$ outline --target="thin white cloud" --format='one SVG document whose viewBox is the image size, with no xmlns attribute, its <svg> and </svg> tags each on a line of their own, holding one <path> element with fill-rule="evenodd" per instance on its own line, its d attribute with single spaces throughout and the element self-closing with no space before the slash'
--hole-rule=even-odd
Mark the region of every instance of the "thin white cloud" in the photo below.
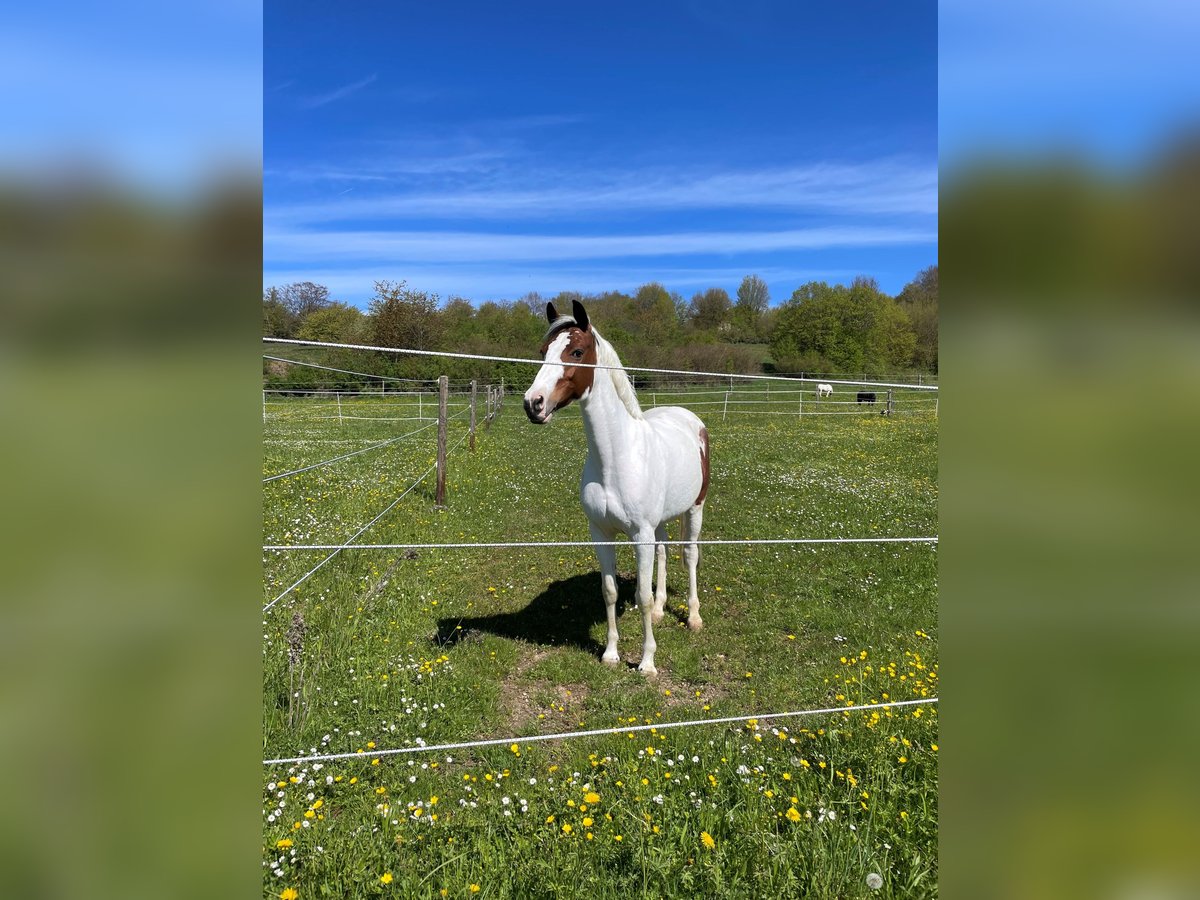
<svg viewBox="0 0 1200 900">
<path fill-rule="evenodd" d="M 282 163 L 264 169 L 264 176 L 299 182 L 341 181 L 362 181 L 384 183 L 410 180 L 416 177 L 481 173 L 491 170 L 506 155 L 500 150 L 481 150 L 454 154 L 395 155 L 367 160 L 360 163 L 315 164 L 305 163 L 296 164 Z"/>
<path fill-rule="evenodd" d="M 443 191 L 397 192 L 355 200 L 277 205 L 265 212 L 272 222 L 295 224 L 413 217 L 491 219 L 562 216 L 608 212 L 720 209 L 816 210 L 848 214 L 937 214 L 937 166 L 885 159 L 857 164 L 817 164 L 805 166 L 721 172 L 673 172 L 603 173 L 581 178 L 570 175 L 541 174 L 537 186 L 491 180 Z"/>
<path fill-rule="evenodd" d="M 269 227 L 264 235 L 264 258 L 273 263 L 319 259 L 329 263 L 375 260 L 456 263 L 515 261 L 542 262 L 549 261 L 749 253 L 930 244 L 936 243 L 937 231 L 927 228 L 851 226 L 835 226 L 773 231 L 736 231 L 586 236 L 458 232 L 376 231 L 293 231 Z"/>
<path fill-rule="evenodd" d="M 300 106 L 307 109 L 317 108 L 335 102 L 353 94 L 377 80 L 377 74 L 372 74 L 358 81 L 345 85 L 329 92 L 305 98 L 300 101 Z"/>
</svg>

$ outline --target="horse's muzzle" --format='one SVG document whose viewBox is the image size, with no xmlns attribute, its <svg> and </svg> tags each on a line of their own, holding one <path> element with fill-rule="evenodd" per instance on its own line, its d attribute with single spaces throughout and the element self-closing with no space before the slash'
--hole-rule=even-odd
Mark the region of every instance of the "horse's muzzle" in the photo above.
<svg viewBox="0 0 1200 900">
<path fill-rule="evenodd" d="M 535 424 L 545 424 L 549 422 L 553 413 L 544 413 L 544 400 L 541 396 L 527 397 L 524 400 L 524 409 L 530 421 Z"/>
</svg>

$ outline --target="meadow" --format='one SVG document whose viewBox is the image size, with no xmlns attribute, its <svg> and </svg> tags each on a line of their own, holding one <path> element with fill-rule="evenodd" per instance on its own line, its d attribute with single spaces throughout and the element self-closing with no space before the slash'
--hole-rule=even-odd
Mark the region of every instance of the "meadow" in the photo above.
<svg viewBox="0 0 1200 900">
<path fill-rule="evenodd" d="M 703 631 L 686 630 L 686 575 L 676 547 L 669 556 L 667 616 L 656 629 L 658 677 L 637 675 L 642 626 L 633 599 L 633 553 L 619 551 L 622 665 L 601 665 L 605 626 L 596 560 L 589 547 L 501 549 L 343 551 L 263 614 L 263 759 L 354 752 L 354 759 L 263 766 L 263 896 L 268 897 L 928 897 L 937 895 L 937 705 L 913 706 L 771 720 L 768 713 L 935 697 L 938 693 L 936 544 L 703 547 L 699 576 Z M 909 415 L 808 415 L 751 415 L 782 406 L 696 407 L 711 432 L 712 483 L 705 515 L 704 538 L 921 536 L 937 534 L 937 419 L 929 405 L 912 404 Z M 540 428 L 527 423 L 516 392 L 469 452 L 461 398 L 452 398 L 447 507 L 435 510 L 430 475 L 355 542 L 587 541 L 577 490 L 586 447 L 577 408 Z M 264 544 L 339 543 L 384 510 L 434 464 L 434 429 L 264 486 Z M 400 398 L 354 398 L 331 418 L 329 400 L 271 397 L 264 426 L 264 477 L 364 448 L 428 425 Z M 264 552 L 264 606 L 328 554 Z M 529 743 L 524 736 L 741 715 L 755 720 Z M 382 750 L 512 736 L 501 746 L 380 756 Z"/>
</svg>

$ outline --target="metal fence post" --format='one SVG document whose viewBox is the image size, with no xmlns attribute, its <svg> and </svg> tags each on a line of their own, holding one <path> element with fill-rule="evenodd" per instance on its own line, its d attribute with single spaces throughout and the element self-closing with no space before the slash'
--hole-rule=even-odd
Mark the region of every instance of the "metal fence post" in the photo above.
<svg viewBox="0 0 1200 900">
<path fill-rule="evenodd" d="M 444 375 L 438 378 L 439 390 L 438 417 L 437 470 L 436 495 L 435 504 L 439 507 L 445 507 L 447 438 L 447 415 L 448 377 Z"/>
<path fill-rule="evenodd" d="M 469 422 L 469 449 L 473 452 L 475 448 L 476 416 L 477 386 L 477 380 L 471 380 L 471 392 Z"/>
</svg>

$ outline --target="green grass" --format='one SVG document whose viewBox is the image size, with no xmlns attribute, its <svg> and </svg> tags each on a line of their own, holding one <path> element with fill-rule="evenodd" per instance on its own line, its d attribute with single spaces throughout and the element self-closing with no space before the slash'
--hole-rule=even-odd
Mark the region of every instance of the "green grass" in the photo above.
<svg viewBox="0 0 1200 900">
<path fill-rule="evenodd" d="M 444 551 L 346 551 L 264 615 L 264 754 L 268 757 L 362 751 L 362 759 L 264 769 L 264 897 L 295 888 L 301 896 L 493 897 L 766 896 L 798 897 L 935 896 L 937 892 L 937 706 L 627 734 L 451 752 L 376 757 L 371 750 L 437 743 L 906 699 L 937 694 L 937 547 L 902 545 L 706 547 L 699 566 L 702 632 L 686 630 L 686 573 L 674 552 L 668 568 L 668 616 L 656 630 L 658 678 L 637 675 L 642 626 L 633 602 L 633 554 L 621 551 L 621 667 L 601 665 L 605 626 L 596 562 L 590 548 Z M 937 420 L 932 416 L 727 416 L 706 410 L 713 466 L 704 538 L 930 535 L 937 533 Z M 586 449 L 577 410 L 564 411 L 545 429 L 528 425 L 514 395 L 471 454 L 464 445 L 450 455 L 448 508 L 433 509 L 431 477 L 359 540 L 380 543 L 588 539 L 576 488 Z M 408 441 L 263 486 L 266 543 L 341 542 L 388 505 L 434 461 L 432 429 Z M 422 424 L 314 420 L 315 402 L 297 399 L 270 409 L 264 476 L 366 446 Z M 264 604 L 319 561 L 323 553 L 265 554 Z M 288 631 L 296 614 L 306 626 L 290 668 Z M 451 447 L 465 432 L 465 417 L 451 424 Z M 872 871 L 884 878 L 878 892 L 866 886 Z"/>
</svg>

